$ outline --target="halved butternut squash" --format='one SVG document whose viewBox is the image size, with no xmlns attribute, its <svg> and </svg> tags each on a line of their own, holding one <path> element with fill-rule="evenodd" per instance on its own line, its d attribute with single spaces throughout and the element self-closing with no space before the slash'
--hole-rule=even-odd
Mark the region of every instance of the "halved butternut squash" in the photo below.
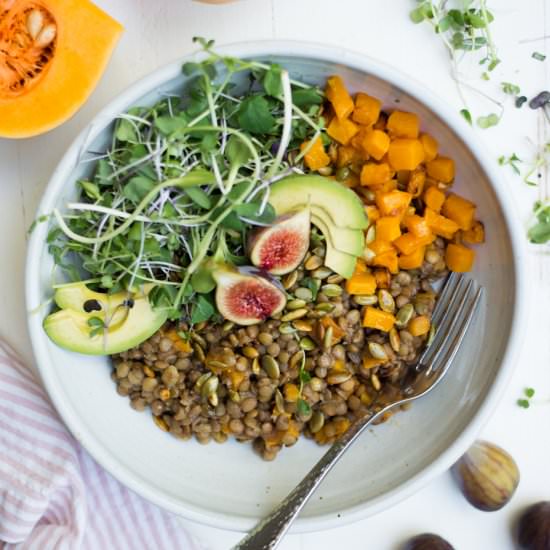
<svg viewBox="0 0 550 550">
<path fill-rule="evenodd" d="M 37 135 L 52 129 L 70 118 L 82 105 L 93 91 L 101 76 L 123 29 L 121 25 L 88 0 L 13 0 L 0 4 L 0 137 L 21 138 Z"/>
</svg>

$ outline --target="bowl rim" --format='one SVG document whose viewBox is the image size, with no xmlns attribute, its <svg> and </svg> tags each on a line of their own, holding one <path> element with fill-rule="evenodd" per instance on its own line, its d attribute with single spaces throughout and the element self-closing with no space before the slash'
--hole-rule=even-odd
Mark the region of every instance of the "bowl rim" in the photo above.
<svg viewBox="0 0 550 550">
<path fill-rule="evenodd" d="M 503 354 L 501 366 L 489 391 L 470 422 L 453 442 L 429 464 L 401 485 L 371 500 L 368 504 L 362 503 L 343 509 L 337 514 L 333 512 L 311 517 L 298 517 L 290 531 L 296 533 L 316 531 L 337 527 L 366 518 L 392 506 L 410 496 L 449 468 L 470 446 L 498 403 L 513 373 L 526 325 L 529 288 L 526 283 L 527 247 L 523 229 L 511 197 L 497 182 L 502 179 L 496 172 L 496 166 L 486 148 L 459 114 L 423 84 L 392 66 L 372 58 L 367 55 L 334 45 L 291 40 L 260 40 L 248 42 L 240 42 L 217 46 L 217 51 L 223 54 L 249 58 L 276 55 L 307 58 L 334 63 L 373 75 L 396 86 L 426 105 L 460 138 L 475 157 L 484 172 L 500 204 L 510 237 L 515 271 L 514 310 L 509 339 Z M 70 431 L 96 461 L 124 485 L 160 507 L 192 521 L 218 528 L 244 532 L 257 523 L 255 519 L 212 511 L 180 501 L 145 483 L 139 476 L 127 471 L 124 467 L 87 429 L 61 397 L 59 382 L 55 370 L 46 359 L 46 341 L 41 322 L 32 310 L 41 300 L 38 278 L 39 265 L 47 228 L 43 225 L 35 228 L 28 242 L 25 275 L 25 291 L 27 306 L 27 321 L 34 355 L 42 381 L 56 409 Z M 118 113 L 153 89 L 178 75 L 184 62 L 196 60 L 202 56 L 201 52 L 193 52 L 163 66 L 143 77 L 118 94 L 99 111 L 78 135 L 67 150 L 50 178 L 35 215 L 52 210 L 79 153 Z"/>
</svg>

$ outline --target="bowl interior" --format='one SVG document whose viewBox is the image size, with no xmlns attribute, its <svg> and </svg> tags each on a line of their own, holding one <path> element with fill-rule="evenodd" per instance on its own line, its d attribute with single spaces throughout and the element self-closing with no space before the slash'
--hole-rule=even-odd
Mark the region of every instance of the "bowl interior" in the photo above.
<svg viewBox="0 0 550 550">
<path fill-rule="evenodd" d="M 297 530 L 328 527 L 379 509 L 425 473 L 441 456 L 447 456 L 446 468 L 454 458 L 447 453 L 475 417 L 492 390 L 511 331 L 515 302 L 516 275 L 509 230 L 500 204 L 486 174 L 464 141 L 424 102 L 373 73 L 325 59 L 289 54 L 270 57 L 291 71 L 292 76 L 321 85 L 329 74 L 339 73 L 353 91 L 365 91 L 383 100 L 385 107 L 419 113 L 423 129 L 437 138 L 442 153 L 454 157 L 457 167 L 456 191 L 474 201 L 487 230 L 487 243 L 478 251 L 473 276 L 487 289 L 485 302 L 446 380 L 433 393 L 362 437 L 331 473 L 301 515 Z M 221 527 L 245 529 L 269 511 L 299 481 L 325 450 L 306 439 L 283 451 L 275 461 L 267 464 L 255 455 L 250 446 L 232 442 L 202 446 L 193 441 L 181 442 L 156 429 L 148 412 L 138 413 L 129 407 L 129 401 L 116 393 L 107 359 L 85 357 L 66 352 L 50 343 L 40 326 L 46 308 L 29 316 L 37 362 L 52 398 L 74 434 L 103 465 L 132 488 L 161 505 L 187 517 Z M 41 213 L 63 205 L 74 192 L 74 182 L 91 168 L 89 164 L 79 162 L 90 151 L 103 151 L 108 143 L 112 116 L 133 104 L 151 105 L 164 93 L 181 93 L 185 80 L 176 64 L 134 88 L 108 107 L 67 155 L 50 183 L 41 207 Z M 29 312 L 51 296 L 51 261 L 45 242 L 46 226 L 37 228 L 30 245 L 28 283 Z"/>
</svg>

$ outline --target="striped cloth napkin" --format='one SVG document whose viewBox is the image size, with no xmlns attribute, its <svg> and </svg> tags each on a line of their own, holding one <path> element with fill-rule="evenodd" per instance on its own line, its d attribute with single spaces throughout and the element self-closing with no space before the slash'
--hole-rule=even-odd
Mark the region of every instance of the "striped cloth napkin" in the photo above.
<svg viewBox="0 0 550 550">
<path fill-rule="evenodd" d="M 20 361 L 12 349 L 0 341 L 0 549 L 37 550 L 123 550 L 190 550 L 198 548 L 174 517 L 161 510 L 125 488 L 99 466 L 80 446 L 63 425 L 44 391 L 32 374 Z"/>
</svg>

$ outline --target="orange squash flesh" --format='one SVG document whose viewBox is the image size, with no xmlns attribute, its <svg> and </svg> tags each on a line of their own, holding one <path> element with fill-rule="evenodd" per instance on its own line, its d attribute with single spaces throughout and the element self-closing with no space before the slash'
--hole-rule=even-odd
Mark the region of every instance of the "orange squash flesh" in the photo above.
<svg viewBox="0 0 550 550">
<path fill-rule="evenodd" d="M 40 134 L 52 129 L 67 120 L 82 106 L 97 84 L 104 70 L 123 29 L 121 25 L 88 0 L 15 0 L 9 11 L 0 14 L 0 37 L 9 35 L 9 30 L 3 27 L 16 17 L 23 22 L 22 32 L 28 32 L 24 23 L 28 12 L 34 7 L 48 14 L 55 24 L 55 38 L 51 43 L 51 57 L 37 76 L 22 87 L 18 94 L 10 94 L 5 84 L 0 89 L 0 137 L 23 138 Z M 5 67 L 6 60 L 0 56 L 0 74 Z M 23 67 L 30 57 L 27 51 L 23 60 Z"/>
</svg>

